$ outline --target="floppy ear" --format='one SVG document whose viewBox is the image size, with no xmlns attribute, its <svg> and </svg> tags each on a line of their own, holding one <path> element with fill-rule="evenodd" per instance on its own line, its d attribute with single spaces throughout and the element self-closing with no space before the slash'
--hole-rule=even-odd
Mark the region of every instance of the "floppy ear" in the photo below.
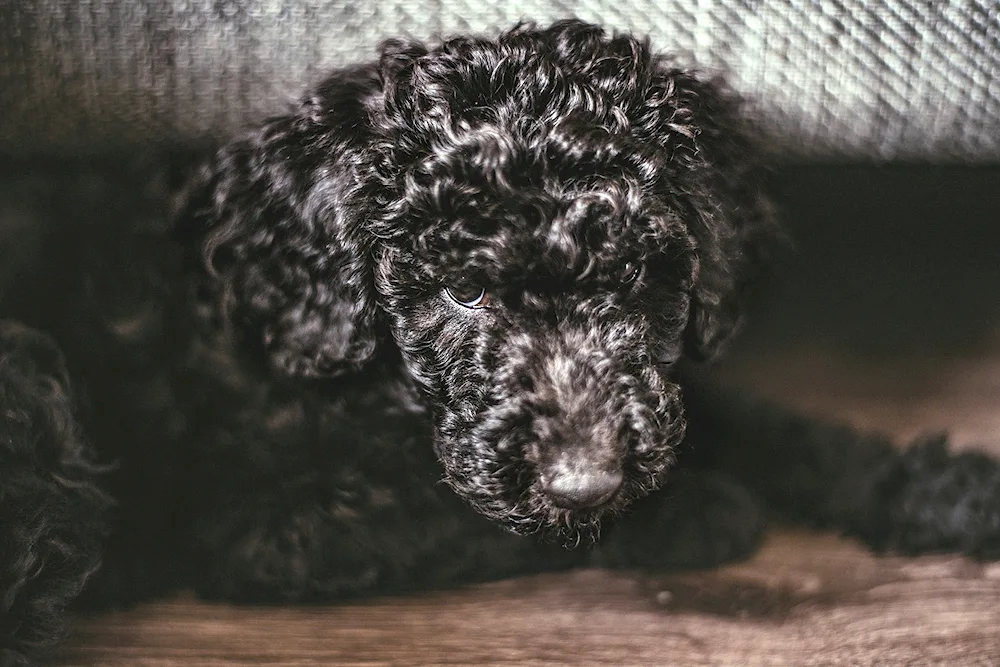
<svg viewBox="0 0 1000 667">
<path fill-rule="evenodd" d="M 702 81 L 688 73 L 671 72 L 678 105 L 671 116 L 672 123 L 684 123 L 682 130 L 690 142 L 686 149 L 675 151 L 676 159 L 686 162 L 673 188 L 682 202 L 691 235 L 697 244 L 698 272 L 692 288 L 689 318 L 685 333 L 685 354 L 695 360 L 706 360 L 716 356 L 741 326 L 750 295 L 768 272 L 772 251 L 780 237 L 773 208 L 764 191 L 766 171 L 763 149 L 738 97 L 717 80 Z"/>
<path fill-rule="evenodd" d="M 214 311 L 224 313 L 224 326 L 233 326 L 247 344 L 260 348 L 272 369 L 285 374 L 312 377 L 330 377 L 357 370 L 376 353 L 378 322 L 368 249 L 363 228 L 368 205 L 359 173 L 367 143 L 371 141 L 364 101 L 380 88 L 372 68 L 360 68 L 335 74 L 302 102 L 296 113 L 274 118 L 220 150 L 197 178 L 176 228 L 201 270 L 200 297 L 212 300 Z"/>
</svg>

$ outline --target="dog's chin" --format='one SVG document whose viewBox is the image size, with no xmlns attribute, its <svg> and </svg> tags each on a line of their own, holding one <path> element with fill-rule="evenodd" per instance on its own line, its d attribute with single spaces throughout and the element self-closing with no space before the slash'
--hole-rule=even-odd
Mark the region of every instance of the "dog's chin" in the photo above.
<svg viewBox="0 0 1000 667">
<path fill-rule="evenodd" d="M 540 513 L 538 526 L 533 535 L 543 540 L 561 543 L 568 547 L 589 546 L 599 542 L 602 527 L 608 525 L 629 506 L 630 502 L 617 494 L 599 506 L 582 509 L 566 509 L 547 503 Z"/>
<path fill-rule="evenodd" d="M 485 513 L 503 528 L 514 533 L 548 542 L 560 543 L 570 547 L 583 546 L 595 543 L 599 540 L 602 526 L 619 512 L 613 509 L 614 505 L 610 502 L 599 507 L 582 510 L 570 510 L 546 503 L 530 509 L 526 508 L 513 512 L 501 517 L 492 512 Z"/>
</svg>

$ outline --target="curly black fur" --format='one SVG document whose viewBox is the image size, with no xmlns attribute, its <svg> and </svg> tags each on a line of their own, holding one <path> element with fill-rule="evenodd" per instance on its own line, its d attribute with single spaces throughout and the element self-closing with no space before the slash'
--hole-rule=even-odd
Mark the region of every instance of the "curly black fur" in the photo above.
<svg viewBox="0 0 1000 667">
<path fill-rule="evenodd" d="M 222 148 L 192 182 L 173 221 L 147 210 L 130 224 L 77 224 L 45 272 L 70 276 L 53 297 L 61 307 L 28 319 L 56 335 L 88 399 L 82 427 L 114 470 L 100 475 L 81 443 L 62 365 L 44 366 L 16 346 L 0 360 L 2 532 L 14 535 L 15 551 L 0 558 L 1 647 L 19 655 L 50 640 L 60 611 L 96 566 L 108 491 L 119 503 L 102 567 L 81 598 L 90 606 L 119 604 L 192 584 L 206 597 L 251 601 L 323 601 L 379 591 L 443 585 L 576 565 L 683 567 L 715 564 L 751 552 L 763 526 L 765 503 L 793 517 L 858 533 L 872 545 L 912 551 L 946 548 L 993 557 L 1000 542 L 997 464 L 989 459 L 954 459 L 920 448 L 900 459 L 887 442 L 712 396 L 680 374 L 680 359 L 713 357 L 741 324 L 743 303 L 764 268 L 777 228 L 761 188 L 763 168 L 738 101 L 720 82 L 685 71 L 638 39 L 572 20 L 543 29 L 523 24 L 493 39 L 460 37 L 432 47 L 412 41 L 387 42 L 377 62 L 335 72 L 292 109 Z M 15 338 L 38 336 L 12 324 Z"/>
<path fill-rule="evenodd" d="M 81 591 L 87 578 L 97 570 L 106 530 L 110 500 L 96 485 L 101 469 L 95 465 L 79 430 L 74 402 L 62 355 L 49 337 L 14 322 L 0 321 L 0 483 L 0 664 L 17 664 L 23 652 L 40 652 L 50 647 L 63 633 L 63 614 L 69 602 Z"/>
</svg>

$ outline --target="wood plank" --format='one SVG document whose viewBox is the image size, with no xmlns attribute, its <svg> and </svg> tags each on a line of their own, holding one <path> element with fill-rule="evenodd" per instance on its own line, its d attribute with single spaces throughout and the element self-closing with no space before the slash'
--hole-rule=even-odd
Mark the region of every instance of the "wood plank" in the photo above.
<svg viewBox="0 0 1000 667">
<path fill-rule="evenodd" d="M 661 575 L 590 570 L 515 579 L 461 590 L 327 607 L 254 608 L 202 603 L 187 597 L 79 621 L 73 642 L 59 664 L 69 667 L 145 665 L 152 667 L 200 666 L 411 665 L 714 665 L 1000 665 L 1000 564 L 977 564 L 955 557 L 875 558 L 850 541 L 826 535 L 783 530 L 774 532 L 754 559 L 712 571 Z"/>
</svg>

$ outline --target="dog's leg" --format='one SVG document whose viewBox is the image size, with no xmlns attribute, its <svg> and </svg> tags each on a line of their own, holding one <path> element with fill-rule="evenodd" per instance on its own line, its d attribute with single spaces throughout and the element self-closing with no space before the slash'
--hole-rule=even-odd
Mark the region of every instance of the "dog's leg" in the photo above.
<svg viewBox="0 0 1000 667">
<path fill-rule="evenodd" d="M 61 354 L 49 337 L 10 321 L 0 323 L 0 665 L 20 665 L 52 646 L 62 634 L 64 610 L 99 564 L 101 547 L 106 531 L 109 501 L 96 485 L 99 470 L 92 462 L 77 424 Z"/>
<path fill-rule="evenodd" d="M 605 533 L 594 553 L 593 564 L 607 567 L 646 567 L 660 569 L 681 569 L 712 566 L 746 557 L 754 551 L 759 544 L 765 524 L 764 506 L 759 498 L 730 475 L 716 471 L 681 469 L 671 474 L 664 489 L 641 500 Z"/>
<path fill-rule="evenodd" d="M 374 488 L 344 480 L 330 489 L 286 487 L 228 499 L 203 518 L 197 527 L 200 550 L 198 592 L 204 598 L 253 603 L 298 602 L 322 602 L 381 592 L 454 585 L 547 570 L 565 569 L 581 561 L 584 555 L 556 545 L 541 545 L 531 538 L 506 533 L 458 502 L 430 497 L 434 489 Z"/>
<path fill-rule="evenodd" d="M 381 591 L 423 587 L 441 587 L 544 570 L 563 569 L 582 561 L 586 554 L 508 533 L 473 510 L 441 481 L 442 469 L 434 454 L 425 415 L 413 415 L 379 395 L 390 393 L 384 381 L 376 377 L 369 386 L 355 379 L 347 406 L 322 398 L 313 402 L 297 400 L 275 412 L 273 431 L 255 430 L 232 440 L 241 443 L 220 455 L 224 464 L 201 467 L 201 474 L 213 474 L 215 478 L 200 480 L 197 487 L 213 494 L 195 520 L 192 570 L 200 575 L 196 588 L 203 597 L 250 602 L 326 601 Z M 264 408 L 252 409 L 252 423 L 260 424 Z"/>
<path fill-rule="evenodd" d="M 1000 464 L 987 456 L 975 453 L 949 454 L 944 437 L 919 440 L 904 451 L 893 446 L 887 438 L 808 418 L 728 392 L 688 383 L 691 457 L 741 479 L 772 507 L 786 517 L 814 525 L 833 527 L 857 536 L 874 549 L 910 554 L 935 551 L 953 551 L 983 559 L 1000 559 Z"/>
</svg>

